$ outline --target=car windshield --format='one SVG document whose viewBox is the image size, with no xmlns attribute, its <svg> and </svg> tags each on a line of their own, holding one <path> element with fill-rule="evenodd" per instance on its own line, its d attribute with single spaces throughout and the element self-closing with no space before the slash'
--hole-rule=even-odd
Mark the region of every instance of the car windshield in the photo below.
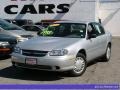
<svg viewBox="0 0 120 90">
<path fill-rule="evenodd" d="M 4 29 L 5 30 L 22 30 L 19 26 L 12 24 L 11 24 L 8 22 L 4 20 L 1 20 L 0 18 L 0 27 Z"/>
<path fill-rule="evenodd" d="M 78 23 L 55 23 L 48 26 L 48 27 L 44 29 L 40 32 L 37 34 L 41 36 L 58 37 L 62 37 L 75 38 L 85 38 L 86 32 L 86 24 Z"/>
</svg>

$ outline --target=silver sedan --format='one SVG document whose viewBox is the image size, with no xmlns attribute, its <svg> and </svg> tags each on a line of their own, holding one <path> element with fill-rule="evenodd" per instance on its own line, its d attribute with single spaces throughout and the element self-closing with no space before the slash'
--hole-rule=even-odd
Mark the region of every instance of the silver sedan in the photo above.
<svg viewBox="0 0 120 90">
<path fill-rule="evenodd" d="M 110 33 L 104 30 L 104 29 L 101 24 L 94 22 L 84 22 L 64 21 L 58 21 L 60 22 L 56 22 L 50 25 L 41 32 L 37 33 L 39 34 L 39 36 L 26 41 L 18 44 L 15 48 L 13 53 L 12 54 L 12 63 L 14 67 L 18 67 L 26 69 L 35 69 L 53 71 L 68 71 L 72 74 L 70 75 L 77 76 L 81 75 L 85 72 L 87 65 L 87 63 L 91 61 L 91 60 L 95 60 L 97 58 L 103 58 L 100 60 L 109 61 L 111 54 L 111 48 L 112 44 L 111 41 L 112 37 Z"/>
</svg>

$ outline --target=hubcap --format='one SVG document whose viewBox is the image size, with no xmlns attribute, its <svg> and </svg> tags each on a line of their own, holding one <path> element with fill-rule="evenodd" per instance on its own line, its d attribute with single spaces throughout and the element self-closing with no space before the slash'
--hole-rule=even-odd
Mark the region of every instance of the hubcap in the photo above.
<svg viewBox="0 0 120 90">
<path fill-rule="evenodd" d="M 76 73 L 80 73 L 84 70 L 85 66 L 85 60 L 81 57 L 77 57 L 75 61 L 74 70 Z"/>
<path fill-rule="evenodd" d="M 107 54 L 106 55 L 107 59 L 110 59 L 111 51 L 109 47 L 107 49 Z"/>
</svg>

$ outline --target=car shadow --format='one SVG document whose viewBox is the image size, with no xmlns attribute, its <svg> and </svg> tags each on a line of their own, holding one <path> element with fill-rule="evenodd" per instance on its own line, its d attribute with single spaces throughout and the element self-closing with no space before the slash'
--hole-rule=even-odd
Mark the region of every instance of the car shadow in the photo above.
<svg viewBox="0 0 120 90">
<path fill-rule="evenodd" d="M 100 62 L 104 62 L 102 63 L 107 62 L 102 60 L 103 59 L 96 59 L 94 60 L 89 62 L 87 66 L 88 67 L 96 64 Z"/>
<path fill-rule="evenodd" d="M 6 55 L 4 56 L 0 56 L 0 61 L 5 60 L 11 58 L 11 56 L 10 55 Z"/>
<path fill-rule="evenodd" d="M 6 68 L 5 68 L 1 70 L 0 71 L 0 77 L 8 78 L 15 79 L 23 80 L 38 81 L 54 81 L 62 79 L 64 79 L 63 76 L 66 76 L 64 72 L 63 73 L 57 72 L 44 71 L 36 70 L 26 70 L 18 68 L 15 68 L 11 66 Z"/>
<path fill-rule="evenodd" d="M 0 70 L 0 77 L 14 79 L 22 80 L 35 81 L 54 81 L 66 78 L 67 77 L 73 77 L 69 75 L 71 74 L 64 72 L 57 72 L 47 71 L 33 70 L 26 70 L 18 68 L 15 68 L 11 66 L 10 67 L 6 67 L 6 68 Z M 95 60 L 88 63 L 88 69 L 89 67 L 90 66 L 91 66 L 100 62 L 104 62 L 100 60 Z"/>
</svg>

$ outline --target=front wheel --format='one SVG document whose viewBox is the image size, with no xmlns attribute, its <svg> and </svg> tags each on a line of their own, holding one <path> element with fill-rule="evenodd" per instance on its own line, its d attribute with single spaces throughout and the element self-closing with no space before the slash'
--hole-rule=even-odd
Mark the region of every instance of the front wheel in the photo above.
<svg viewBox="0 0 120 90">
<path fill-rule="evenodd" d="M 73 76 L 78 76 L 82 75 L 85 71 L 87 66 L 86 59 L 84 54 L 79 53 L 76 57 L 74 64 L 74 68 L 70 71 L 70 74 Z"/>
</svg>

